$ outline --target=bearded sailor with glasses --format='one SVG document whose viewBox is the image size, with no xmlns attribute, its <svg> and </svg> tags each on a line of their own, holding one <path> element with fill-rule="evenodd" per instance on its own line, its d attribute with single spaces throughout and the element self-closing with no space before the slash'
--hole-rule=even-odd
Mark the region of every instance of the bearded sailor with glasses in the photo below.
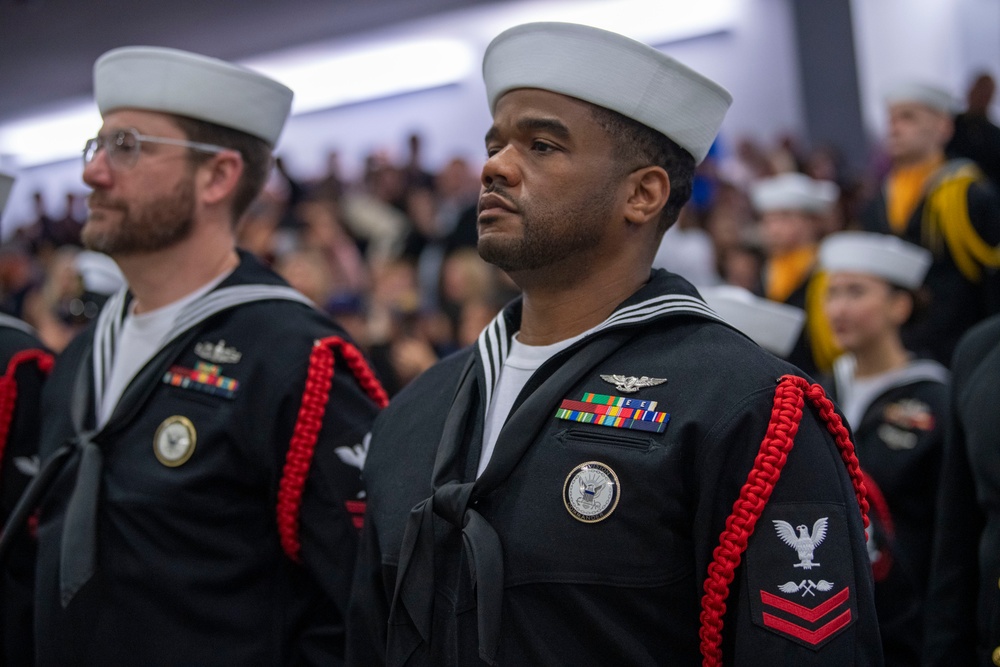
<svg viewBox="0 0 1000 667">
<path fill-rule="evenodd" d="M 36 639 L 38 665 L 333 665 L 341 662 L 345 611 L 363 507 L 356 454 L 385 395 L 352 342 L 305 298 L 251 256 L 235 249 L 234 223 L 261 190 L 271 166 L 271 151 L 289 113 L 292 91 L 271 79 L 221 61 L 170 49 L 131 47 L 108 52 L 94 66 L 95 97 L 105 123 L 85 148 L 83 180 L 93 189 L 82 237 L 88 248 L 109 254 L 119 265 L 129 285 L 110 299 L 96 321 L 58 360 L 43 400 L 42 468 L 15 513 L 21 519 L 39 506 Z"/>
</svg>

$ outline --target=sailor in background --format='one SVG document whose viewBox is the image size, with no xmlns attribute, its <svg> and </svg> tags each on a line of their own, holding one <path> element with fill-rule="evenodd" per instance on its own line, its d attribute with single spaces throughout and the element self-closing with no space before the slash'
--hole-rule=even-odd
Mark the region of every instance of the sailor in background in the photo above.
<svg viewBox="0 0 1000 667">
<path fill-rule="evenodd" d="M 809 374 L 828 371 L 833 360 L 839 353 L 822 309 L 823 276 L 815 271 L 818 240 L 827 226 L 824 218 L 831 215 L 838 199 L 839 187 L 830 181 L 818 181 L 799 173 L 786 173 L 755 183 L 750 192 L 754 208 L 761 215 L 760 232 L 766 256 L 761 283 L 764 296 L 773 301 L 787 304 L 806 310 L 806 325 L 787 359 Z"/>
<path fill-rule="evenodd" d="M 953 665 L 1000 666 L 1000 448 L 998 442 L 1000 429 L 1000 314 L 975 326 L 959 341 L 952 364 L 951 403 L 952 414 L 946 438 L 935 532 L 934 550 L 925 619 L 924 666 L 929 667 L 949 667 Z"/>
<path fill-rule="evenodd" d="M 565 22 L 515 26 L 494 39 L 484 56 L 483 71 L 493 122 L 487 133 L 478 220 L 480 255 L 506 271 L 523 292 L 483 331 L 477 343 L 443 360 L 408 385 L 376 420 L 364 471 L 369 501 L 350 614 L 347 662 L 358 667 L 593 665 L 666 666 L 882 665 L 869 565 L 864 545 L 864 496 L 849 436 L 820 388 L 720 320 L 685 279 L 651 266 L 661 238 L 689 196 L 694 167 L 707 153 L 732 98 L 723 88 L 655 49 L 615 33 Z"/>
<path fill-rule="evenodd" d="M 21 508 L 40 500 L 36 594 L 36 651 L 39 666 L 100 665 L 338 665 L 342 659 L 346 608 L 363 509 L 360 476 L 364 439 L 385 395 L 345 333 L 256 258 L 235 248 L 234 223 L 260 191 L 270 171 L 273 149 L 290 110 L 292 90 L 256 72 L 196 54 L 154 47 L 126 47 L 103 54 L 94 66 L 95 97 L 104 124 L 83 150 L 83 180 L 92 188 L 82 238 L 87 247 L 113 257 L 128 283 L 107 301 L 96 319 L 59 356 L 43 397 L 42 467 Z"/>
<path fill-rule="evenodd" d="M 5 314 L 0 314 L 0 525 L 5 530 L 13 507 L 38 468 L 38 439 L 41 422 L 40 409 L 40 394 L 43 383 L 52 365 L 52 357 L 38 339 L 36 332 L 25 322 Z M 33 526 L 21 525 L 11 534 L 9 551 L 0 562 L 0 663 L 6 667 L 28 667 L 34 664 L 34 653 L 32 641 L 33 587 L 36 546 Z M 12 176 L 0 172 L 0 215 L 3 210 L 14 180 Z"/>
<path fill-rule="evenodd" d="M 934 360 L 915 359 L 901 342 L 901 328 L 914 316 L 916 295 L 932 262 L 931 252 L 890 235 L 861 232 L 844 232 L 828 236 L 819 249 L 820 264 L 828 277 L 825 308 L 838 343 L 846 351 L 834 364 L 830 392 L 852 426 L 859 462 L 878 487 L 872 490 L 874 505 L 884 498 L 894 535 L 891 566 L 899 579 L 891 582 L 891 595 L 876 586 L 876 598 L 887 665 L 918 665 L 921 647 L 920 619 L 928 582 L 933 534 L 933 517 L 939 480 L 944 435 L 948 420 L 948 370 Z M 888 554 L 873 553 L 877 585 L 889 562 L 877 563 Z"/>
<path fill-rule="evenodd" d="M 878 193 L 862 212 L 861 221 L 864 230 L 894 235 L 933 252 L 933 261 L 923 284 L 931 299 L 927 317 L 904 326 L 903 340 L 909 350 L 948 365 L 957 340 L 974 324 L 1000 309 L 1000 194 L 971 159 L 946 159 L 944 150 L 953 130 L 954 99 L 942 89 L 916 82 L 899 82 L 886 95 L 889 126 L 886 148 L 893 165 Z"/>
<path fill-rule="evenodd" d="M 748 290 L 730 284 L 699 288 L 700 293 L 710 307 L 727 322 L 741 331 L 762 347 L 780 358 L 786 359 L 794 348 L 805 322 L 805 312 L 800 308 L 758 297 Z"/>
</svg>

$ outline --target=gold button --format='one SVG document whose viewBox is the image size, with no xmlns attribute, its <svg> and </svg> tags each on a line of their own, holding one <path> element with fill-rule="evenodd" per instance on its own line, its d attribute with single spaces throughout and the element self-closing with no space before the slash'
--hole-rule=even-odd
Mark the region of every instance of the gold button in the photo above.
<svg viewBox="0 0 1000 667">
<path fill-rule="evenodd" d="M 993 650 L 992 657 L 992 661 L 995 666 L 1000 667 L 1000 647 L 998 647 Z"/>
</svg>

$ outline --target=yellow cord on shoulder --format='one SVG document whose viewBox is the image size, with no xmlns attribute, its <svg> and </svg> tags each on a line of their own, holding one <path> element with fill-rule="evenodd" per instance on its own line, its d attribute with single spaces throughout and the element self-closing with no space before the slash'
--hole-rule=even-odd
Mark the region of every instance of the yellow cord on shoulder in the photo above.
<svg viewBox="0 0 1000 667">
<path fill-rule="evenodd" d="M 991 246 L 981 238 L 971 222 L 968 210 L 967 193 L 971 184 L 980 178 L 980 173 L 973 165 L 967 164 L 960 167 L 946 177 L 934 187 L 928 196 L 923 213 L 922 228 L 923 244 L 936 255 L 940 255 L 945 245 L 960 272 L 971 282 L 979 282 L 982 277 L 982 267 L 1000 268 L 1000 247 Z"/>
<path fill-rule="evenodd" d="M 844 351 L 837 343 L 831 326 L 824 309 L 824 304 L 829 278 L 826 272 L 818 270 L 810 278 L 806 291 L 806 325 L 814 363 L 819 371 L 823 373 L 829 373 L 832 369 L 833 363 Z"/>
</svg>

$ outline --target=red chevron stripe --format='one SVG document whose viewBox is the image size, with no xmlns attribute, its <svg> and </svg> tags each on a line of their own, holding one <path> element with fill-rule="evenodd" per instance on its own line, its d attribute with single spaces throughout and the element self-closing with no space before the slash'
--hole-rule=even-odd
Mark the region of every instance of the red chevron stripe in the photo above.
<svg viewBox="0 0 1000 667">
<path fill-rule="evenodd" d="M 764 625 L 797 638 L 812 645 L 817 645 L 848 625 L 852 619 L 851 610 L 847 609 L 841 614 L 826 624 L 815 630 L 808 630 L 792 622 L 778 618 L 768 613 L 763 614 Z"/>
<path fill-rule="evenodd" d="M 349 500 L 345 502 L 346 508 L 351 517 L 354 527 L 360 530 L 363 526 L 364 516 L 366 509 L 366 501 L 353 501 Z"/>
<path fill-rule="evenodd" d="M 815 622 L 835 609 L 848 600 L 850 588 L 846 587 L 829 599 L 814 608 L 809 608 L 764 591 L 760 591 L 762 602 L 766 605 L 771 606 L 796 616 L 808 622 Z"/>
</svg>

